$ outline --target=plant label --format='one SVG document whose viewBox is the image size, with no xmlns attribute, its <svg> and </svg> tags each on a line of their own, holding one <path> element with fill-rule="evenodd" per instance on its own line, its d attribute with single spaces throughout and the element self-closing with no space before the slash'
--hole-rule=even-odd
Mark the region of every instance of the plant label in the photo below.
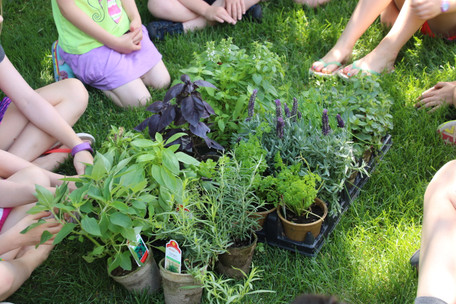
<svg viewBox="0 0 456 304">
<path fill-rule="evenodd" d="M 165 259 L 165 269 L 169 270 L 169 271 L 177 273 L 181 273 L 181 263 L 182 253 L 177 242 L 175 240 L 171 240 L 166 244 Z"/>
<path fill-rule="evenodd" d="M 149 251 L 145 243 L 139 233 L 136 237 L 136 241 L 137 242 L 133 243 L 128 242 L 128 247 L 136 262 L 139 267 L 143 266 L 149 254 Z"/>
</svg>

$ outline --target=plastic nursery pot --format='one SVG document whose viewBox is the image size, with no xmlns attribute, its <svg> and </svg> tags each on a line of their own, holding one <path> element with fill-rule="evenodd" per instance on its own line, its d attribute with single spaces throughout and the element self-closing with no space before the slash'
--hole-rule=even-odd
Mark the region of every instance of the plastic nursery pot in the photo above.
<svg viewBox="0 0 456 304">
<path fill-rule="evenodd" d="M 110 276 L 117 282 L 124 286 L 127 290 L 132 291 L 141 291 L 146 290 L 150 293 L 154 293 L 160 288 L 161 282 L 161 278 L 159 270 L 156 262 L 152 255 L 152 253 L 149 249 L 149 255 L 146 261 L 143 266 L 139 267 L 135 270 L 124 275 L 113 275 L 111 272 Z"/>
<path fill-rule="evenodd" d="M 183 303 L 190 304 L 197 304 L 201 302 L 202 294 L 203 290 L 200 284 L 192 275 L 183 273 L 175 273 L 168 270 L 164 268 L 164 259 L 162 259 L 159 264 L 160 272 L 162 279 L 162 283 L 164 294 L 166 304 L 179 304 Z M 207 266 L 201 269 L 204 270 Z"/>
<path fill-rule="evenodd" d="M 258 239 L 257 235 L 253 232 L 253 241 L 249 245 L 241 247 L 232 247 L 228 248 L 227 252 L 218 256 L 218 260 L 216 266 L 218 272 L 232 278 L 239 279 L 245 278 L 242 272 L 249 274 L 253 256 L 257 243 Z"/>
<path fill-rule="evenodd" d="M 323 210 L 323 214 L 321 218 L 316 221 L 310 223 L 302 224 L 294 223 L 285 219 L 282 213 L 282 208 L 278 207 L 277 209 L 277 213 L 282 223 L 283 229 L 286 237 L 293 241 L 302 242 L 304 241 L 306 236 L 307 232 L 311 232 L 315 238 L 320 234 L 322 224 L 328 213 L 328 209 L 325 203 L 321 199 L 316 198 L 314 203 L 319 205 Z"/>
</svg>

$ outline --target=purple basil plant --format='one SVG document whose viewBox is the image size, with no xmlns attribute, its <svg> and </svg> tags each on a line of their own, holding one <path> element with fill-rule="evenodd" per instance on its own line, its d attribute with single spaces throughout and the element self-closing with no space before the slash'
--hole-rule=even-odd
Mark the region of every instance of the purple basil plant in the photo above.
<svg viewBox="0 0 456 304">
<path fill-rule="evenodd" d="M 225 150 L 222 146 L 207 136 L 211 129 L 200 119 L 208 118 L 215 113 L 212 107 L 206 102 L 202 100 L 201 95 L 197 90 L 200 87 L 211 87 L 216 89 L 216 87 L 207 81 L 199 80 L 192 82 L 188 75 L 183 74 L 181 78 L 182 83 L 176 84 L 167 91 L 163 100 L 152 103 L 146 110 L 155 114 L 147 118 L 134 129 L 141 132 L 147 127 L 150 137 L 154 139 L 157 132 L 162 133 L 165 140 L 175 134 L 181 132 L 190 133 L 183 128 L 166 129 L 172 122 L 176 126 L 181 126 L 187 123 L 191 134 L 180 138 L 171 144 L 179 144 L 182 151 L 191 152 L 193 147 L 192 134 L 204 140 L 209 148 L 220 150 Z M 169 102 L 175 98 L 175 103 Z"/>
</svg>

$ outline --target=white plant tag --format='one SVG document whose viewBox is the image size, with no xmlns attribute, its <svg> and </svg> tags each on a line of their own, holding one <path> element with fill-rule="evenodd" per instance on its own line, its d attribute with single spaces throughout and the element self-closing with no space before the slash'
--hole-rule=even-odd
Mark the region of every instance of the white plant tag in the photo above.
<svg viewBox="0 0 456 304">
<path fill-rule="evenodd" d="M 171 240 L 166 244 L 165 259 L 165 269 L 169 270 L 169 271 L 177 273 L 181 273 L 181 265 L 182 253 L 177 242 L 173 240 Z"/>
<path fill-rule="evenodd" d="M 139 233 L 136 237 L 136 243 L 132 243 L 128 242 L 128 247 L 134 259 L 139 267 L 143 266 L 149 254 L 149 250 L 146 245 Z"/>
</svg>

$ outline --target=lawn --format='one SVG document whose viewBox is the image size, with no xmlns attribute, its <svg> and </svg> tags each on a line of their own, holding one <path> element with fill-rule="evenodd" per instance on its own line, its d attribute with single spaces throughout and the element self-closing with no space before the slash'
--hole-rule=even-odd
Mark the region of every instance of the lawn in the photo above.
<svg viewBox="0 0 456 304">
<path fill-rule="evenodd" d="M 357 199 L 351 206 L 314 259 L 262 244 L 255 254 L 253 264 L 262 270 L 262 278 L 254 287 L 258 289 L 269 289 L 276 292 L 249 297 L 248 303 L 288 303 L 301 292 L 332 294 L 349 303 L 413 303 L 417 286 L 417 276 L 408 263 L 409 257 L 419 248 L 422 214 L 422 198 L 426 187 L 435 172 L 448 161 L 455 158 L 455 147 L 445 146 L 434 131 L 440 123 L 455 118 L 456 110 L 447 108 L 432 114 L 416 110 L 413 105 L 421 92 L 439 81 L 456 81 L 455 60 L 455 45 L 442 40 L 429 38 L 417 33 L 401 51 L 396 62 L 394 73 L 380 77 L 380 87 L 395 100 L 391 113 L 394 118 L 393 145 L 375 171 Z M 194 53 L 203 51 L 207 41 L 233 37 L 233 42 L 240 47 L 249 48 L 252 41 L 271 42 L 273 51 L 285 58 L 285 81 L 291 85 L 289 93 L 290 98 L 314 86 L 323 90 L 353 86 L 338 79 L 324 81 L 308 77 L 308 69 L 311 63 L 324 55 L 333 45 L 344 28 L 357 1 L 353 0 L 334 0 L 320 9 L 301 8 L 290 0 L 271 0 L 262 4 L 264 15 L 263 23 L 240 22 L 237 26 L 221 25 L 199 32 L 177 37 L 168 37 L 165 41 L 156 43 L 173 80 L 180 76 L 180 69 L 187 67 Z M 36 270 L 20 290 L 8 300 L 15 303 L 164 303 L 162 292 L 152 296 L 130 294 L 109 278 L 103 260 L 88 265 L 81 257 L 88 243 L 65 242 L 57 247 L 46 262 Z M 3 2 L 5 20 L 1 40 L 7 55 L 31 86 L 37 88 L 53 82 L 51 46 L 57 35 L 53 22 L 50 1 L 24 0 Z M 115 106 L 99 92 L 89 88 L 90 98 L 88 110 L 75 127 L 76 131 L 89 132 L 97 137 L 96 149 L 108 133 L 111 125 L 133 128 L 148 115 L 143 109 L 125 111 Z M 386 32 L 377 20 L 355 46 L 354 59 L 360 58 L 375 46 Z M 147 0 L 138 0 L 137 4 L 145 24 L 152 20 L 146 9 Z M 160 100 L 164 95 L 164 91 L 153 91 L 153 100 Z M 68 164 L 60 169 L 71 174 L 71 168 Z"/>
</svg>

